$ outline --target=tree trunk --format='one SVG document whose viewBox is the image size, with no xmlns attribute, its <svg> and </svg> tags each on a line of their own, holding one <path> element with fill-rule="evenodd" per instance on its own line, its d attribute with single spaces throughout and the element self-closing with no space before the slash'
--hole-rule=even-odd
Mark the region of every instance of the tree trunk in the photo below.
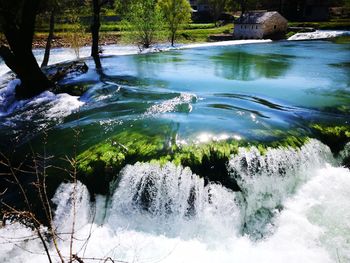
<svg viewBox="0 0 350 263">
<path fill-rule="evenodd" d="M 91 26 L 92 40 L 92 45 L 91 56 L 93 57 L 95 64 L 96 68 L 98 69 L 102 68 L 102 67 L 99 54 L 99 40 L 100 20 L 100 14 L 101 8 L 100 4 L 98 0 L 93 0 L 93 21 Z"/>
<path fill-rule="evenodd" d="M 174 47 L 175 38 L 175 34 L 177 33 L 173 32 L 171 36 L 171 46 Z"/>
<path fill-rule="evenodd" d="M 51 46 L 52 40 L 54 36 L 55 15 L 55 10 L 52 10 L 50 16 L 49 34 L 47 40 L 43 62 L 42 61 L 41 68 L 42 68 L 47 66 L 49 61 Z"/>
<path fill-rule="evenodd" d="M 19 51 L 12 51 L 8 48 L 3 45 L 0 49 L 0 55 L 4 60 L 6 64 L 17 76 L 21 81 L 21 85 L 16 88 L 16 98 L 21 99 L 25 99 L 33 97 L 52 87 L 52 84 L 41 70 L 33 54 L 31 49 L 23 49 Z"/>
<path fill-rule="evenodd" d="M 241 8 L 241 17 L 245 14 L 246 10 L 246 1 L 245 0 L 241 0 L 240 2 Z"/>
<path fill-rule="evenodd" d="M 280 14 L 283 14 L 284 16 L 284 0 L 280 0 L 279 3 L 279 10 Z"/>
<path fill-rule="evenodd" d="M 16 97 L 19 99 L 31 98 L 52 87 L 52 84 L 41 70 L 32 52 L 32 43 L 34 34 L 35 22 L 39 0 L 35 0 L 31 1 L 25 1 L 22 13 L 20 24 L 16 23 L 15 18 L 9 14 L 5 14 L 3 18 L 3 31 L 10 47 L 0 46 L 0 53 L 6 64 L 17 76 L 21 81 L 21 85 L 16 88 Z"/>
</svg>

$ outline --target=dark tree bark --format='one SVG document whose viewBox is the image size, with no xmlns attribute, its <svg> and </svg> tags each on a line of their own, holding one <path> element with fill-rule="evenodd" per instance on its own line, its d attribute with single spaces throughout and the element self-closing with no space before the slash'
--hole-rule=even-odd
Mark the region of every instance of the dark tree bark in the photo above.
<svg viewBox="0 0 350 263">
<path fill-rule="evenodd" d="M 50 18 L 49 33 L 47 40 L 46 46 L 45 48 L 45 52 L 43 61 L 41 65 L 42 68 L 47 66 L 49 61 L 51 46 L 54 35 L 55 17 L 55 9 L 51 10 Z"/>
<path fill-rule="evenodd" d="M 172 32 L 171 39 L 171 46 L 174 47 L 175 38 L 175 34 L 176 33 Z"/>
<path fill-rule="evenodd" d="M 100 20 L 100 15 L 102 3 L 101 4 L 99 0 L 94 0 L 92 1 L 93 7 L 93 21 L 91 26 L 92 40 L 92 46 L 91 55 L 93 58 L 97 69 L 101 69 L 102 67 L 99 54 L 99 40 Z"/>
<path fill-rule="evenodd" d="M 279 0 L 279 13 L 283 14 L 282 13 L 283 9 L 283 0 Z"/>
<path fill-rule="evenodd" d="M 99 33 L 101 24 L 100 22 L 100 18 L 101 8 L 106 5 L 108 4 L 112 7 L 115 1 L 113 0 L 92 0 L 93 17 L 92 26 L 91 24 L 92 42 L 92 46 L 91 55 L 93 58 L 95 63 L 96 69 L 100 69 L 102 68 L 99 51 Z"/>
<path fill-rule="evenodd" d="M 22 10 L 20 23 L 16 23 L 14 16 L 8 12 L 2 12 L 2 27 L 8 43 L 9 47 L 3 46 L 0 47 L 0 55 L 4 60 L 6 64 L 17 76 L 21 81 L 21 85 L 16 88 L 16 97 L 20 99 L 31 98 L 52 87 L 52 84 L 41 70 L 32 52 L 32 44 L 34 32 L 36 16 L 40 0 L 34 0 L 30 1 L 25 1 Z"/>
<path fill-rule="evenodd" d="M 246 10 L 247 6 L 245 5 L 247 5 L 246 0 L 240 0 L 241 12 L 241 16 L 243 16 L 246 12 Z"/>
</svg>

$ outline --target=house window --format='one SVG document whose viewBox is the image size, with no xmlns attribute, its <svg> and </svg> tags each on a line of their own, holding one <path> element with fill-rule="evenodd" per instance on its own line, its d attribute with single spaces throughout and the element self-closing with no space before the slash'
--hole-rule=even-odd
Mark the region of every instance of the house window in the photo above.
<svg viewBox="0 0 350 263">
<path fill-rule="evenodd" d="M 254 28 L 253 24 L 252 26 L 252 30 Z"/>
<path fill-rule="evenodd" d="M 256 29 L 258 29 L 258 26 L 256 26 Z"/>
<path fill-rule="evenodd" d="M 241 24 L 241 29 L 243 29 L 243 26 Z"/>
</svg>

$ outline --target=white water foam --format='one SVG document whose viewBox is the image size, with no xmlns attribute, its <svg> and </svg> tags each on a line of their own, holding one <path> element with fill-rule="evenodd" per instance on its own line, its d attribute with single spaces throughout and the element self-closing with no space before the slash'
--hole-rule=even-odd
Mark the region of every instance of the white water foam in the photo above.
<svg viewBox="0 0 350 263">
<path fill-rule="evenodd" d="M 272 148 L 262 155 L 256 147 L 248 148 L 240 148 L 238 154 L 232 157 L 229 163 L 229 171 L 236 180 L 242 191 L 241 195 L 242 203 L 244 207 L 244 216 L 243 220 L 245 224 L 243 232 L 253 235 L 259 238 L 265 235 L 270 231 L 269 226 L 271 217 L 282 208 L 284 200 L 293 194 L 299 186 L 313 176 L 315 169 L 326 166 L 325 160 L 334 164 L 335 161 L 329 148 L 318 141 L 313 139 L 299 149 L 287 148 Z"/>
<path fill-rule="evenodd" d="M 307 158 L 304 164 L 308 175 L 303 183 L 282 201 L 284 209 L 273 219 L 275 230 L 271 235 L 257 241 L 253 241 L 239 232 L 242 211 L 234 193 L 217 184 L 204 185 L 203 179 L 195 175 L 188 169 L 168 164 L 162 167 L 156 164 L 137 164 L 127 167 L 122 171 L 120 180 L 111 201 L 99 196 L 94 206 L 89 201 L 89 196 L 85 187 L 78 182 L 76 199 L 77 223 L 73 251 L 86 262 L 94 262 L 98 259 L 110 257 L 117 262 L 241 262 L 281 263 L 315 263 L 348 262 L 350 258 L 349 240 L 350 234 L 350 170 L 343 168 L 337 168 L 323 163 L 309 163 L 315 160 L 311 153 L 320 153 L 317 162 L 328 157 L 323 155 L 322 145 L 312 142 L 307 148 L 298 153 Z M 15 224 L 0 228 L 0 262 L 46 262 L 47 259 L 38 240 L 32 240 L 35 234 L 22 226 Z M 64 256 L 69 253 L 69 236 L 64 234 L 70 231 L 71 220 L 73 184 L 64 184 L 58 190 L 54 199 L 57 205 L 55 221 L 59 232 L 63 232 L 63 240 L 59 240 L 59 246 Z M 277 150 L 267 158 L 277 157 L 277 161 L 271 162 L 276 164 L 287 161 L 286 156 L 300 158 Z M 271 188 L 273 192 L 282 181 L 276 180 Z M 31 240 L 26 242 L 20 240 L 27 237 Z M 265 189 L 265 183 L 258 180 L 257 184 L 262 183 Z M 282 182 L 281 188 L 288 191 Z M 307 157 L 307 151 L 311 151 L 309 157 Z M 53 247 L 49 250 L 54 255 Z M 251 180 L 260 176 L 252 176 Z M 282 153 L 282 157 L 275 156 Z M 316 146 L 321 148 L 313 150 Z"/>
<path fill-rule="evenodd" d="M 312 32 L 298 33 L 294 35 L 287 39 L 290 40 L 294 41 L 297 40 L 308 40 L 325 39 L 334 38 L 336 37 L 350 35 L 350 31 L 329 30 L 328 30 L 317 30 L 314 32 Z"/>
<path fill-rule="evenodd" d="M 40 115 L 45 120 L 50 120 L 59 121 L 70 114 L 75 111 L 85 103 L 80 101 L 78 97 L 65 94 L 60 94 L 56 95 L 52 92 L 46 91 L 31 99 L 23 100 L 18 100 L 15 98 L 14 91 L 15 87 L 20 84 L 20 80 L 17 79 L 9 82 L 6 88 L 0 89 L 0 117 L 7 117 L 6 125 L 12 125 L 17 120 L 31 120 L 36 118 L 34 117 Z"/>
<path fill-rule="evenodd" d="M 192 110 L 192 103 L 196 102 L 197 98 L 196 95 L 187 93 L 183 93 L 176 97 L 175 98 L 164 101 L 158 104 L 156 104 L 152 106 L 146 111 L 145 115 L 152 115 L 164 113 L 172 112 L 178 109 L 179 110 L 187 112 L 191 112 Z"/>
<path fill-rule="evenodd" d="M 220 234 L 221 238 L 236 234 L 239 222 L 239 210 L 235 202 L 235 194 L 227 189 L 215 184 L 204 185 L 204 180 L 195 175 L 187 168 L 177 167 L 172 164 L 168 164 L 162 167 L 156 164 L 141 164 L 139 163 L 132 166 L 127 166 L 121 173 L 122 178 L 114 195 L 109 215 L 107 221 L 109 225 L 133 229 L 134 230 L 163 235 L 171 237 L 181 237 L 188 240 L 194 236 L 201 239 L 206 239 L 209 233 Z M 129 218 L 133 218 L 132 222 Z"/>
</svg>

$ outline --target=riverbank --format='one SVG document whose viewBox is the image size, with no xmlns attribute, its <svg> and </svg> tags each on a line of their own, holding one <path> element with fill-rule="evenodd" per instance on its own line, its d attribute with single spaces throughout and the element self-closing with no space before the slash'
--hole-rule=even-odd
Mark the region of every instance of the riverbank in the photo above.
<svg viewBox="0 0 350 263">
<path fill-rule="evenodd" d="M 73 48 L 74 44 L 72 41 L 71 33 L 66 33 L 60 32 L 62 33 L 55 33 L 52 43 L 52 48 Z M 100 33 L 100 45 L 110 45 L 119 43 L 121 39 L 120 33 L 114 32 L 110 32 L 106 33 Z M 33 40 L 33 49 L 40 48 L 45 48 L 47 39 L 47 33 L 36 33 Z M 91 45 L 91 33 L 80 33 L 79 38 L 78 46 L 82 47 Z"/>
<path fill-rule="evenodd" d="M 231 23 L 217 27 L 213 24 L 209 23 L 210 24 L 191 24 L 186 28 L 179 31 L 177 37 L 176 42 L 181 43 L 190 43 L 209 42 L 209 35 L 233 33 L 233 26 Z M 74 40 L 72 37 L 73 32 L 69 31 L 70 30 L 65 31 L 58 29 L 52 43 L 52 48 L 71 47 L 76 45 L 81 46 L 87 46 L 91 45 L 91 34 L 88 32 L 78 32 L 79 37 Z M 101 30 L 100 35 L 100 45 L 123 44 L 131 44 L 127 36 L 130 32 L 121 30 L 119 27 L 115 30 L 109 26 L 109 30 Z M 41 31 L 34 34 L 33 48 L 45 48 L 47 37 L 47 31 Z M 158 40 L 157 43 L 163 43 L 168 41 L 165 37 Z"/>
<path fill-rule="evenodd" d="M 81 42 L 83 43 L 79 49 L 74 49 L 66 39 L 64 35 L 56 34 L 56 38 L 53 42 L 49 63 L 50 65 L 67 61 L 76 60 L 78 54 L 80 58 L 89 57 L 91 52 L 90 43 L 90 35 L 86 33 L 85 37 L 81 38 Z M 205 47 L 214 46 L 224 46 L 248 44 L 262 43 L 271 42 L 271 40 L 231 40 L 229 41 L 207 42 L 203 41 L 193 42 L 181 42 L 173 47 L 171 47 L 169 43 L 160 43 L 153 46 L 152 48 L 144 50 L 142 53 L 165 51 L 176 49 L 184 49 Z M 139 49 L 137 46 L 124 43 L 119 44 L 117 40 L 118 38 L 118 34 L 109 34 L 101 33 L 101 39 L 100 41 L 102 54 L 106 56 L 115 55 L 128 55 L 140 53 Z M 299 40 L 309 40 L 332 39 L 332 41 L 337 42 L 348 43 L 350 40 L 350 31 L 338 31 L 318 30 L 314 32 L 304 33 L 298 33 L 289 38 L 288 41 Z M 41 63 L 43 56 L 42 50 L 45 46 L 45 35 L 41 34 L 37 34 L 34 41 L 34 54 L 38 61 L 38 63 Z M 0 60 L 0 75 L 2 75 L 9 71 L 6 65 Z"/>
<path fill-rule="evenodd" d="M 212 23 L 207 23 L 205 24 L 189 24 L 186 28 L 179 31 L 176 42 L 184 44 L 190 44 L 207 42 L 211 42 L 210 36 L 215 35 L 221 35 L 233 33 L 233 24 L 230 23 L 217 27 Z M 56 30 L 54 38 L 52 42 L 52 48 L 73 48 L 76 46 L 82 47 L 91 45 L 91 33 L 82 31 L 74 33 L 72 30 L 72 25 L 66 24 L 60 24 L 56 26 Z M 129 32 L 122 30 L 121 26 L 117 23 L 112 24 L 102 24 L 100 35 L 100 45 L 103 46 L 116 44 L 121 45 L 129 45 L 131 44 L 126 36 Z M 323 22 L 290 22 L 288 27 L 311 27 L 317 30 L 350 30 L 350 19 L 343 19 L 341 20 L 334 20 Z M 35 34 L 33 42 L 33 48 L 45 48 L 47 37 L 47 27 L 41 27 Z M 166 43 L 168 39 L 158 39 L 158 43 Z M 0 43 L 3 42 L 3 38 L 0 34 Z M 298 32 L 292 32 L 293 34 L 286 35 L 289 37 Z M 78 34 L 78 37 L 77 37 L 72 34 Z"/>
<path fill-rule="evenodd" d="M 210 42 L 210 35 L 216 35 L 233 33 L 234 25 L 231 23 L 216 27 L 214 23 L 205 23 L 203 24 L 190 24 L 178 32 L 177 41 L 179 43 L 189 43 Z M 64 47 L 71 47 L 78 44 L 78 46 L 89 46 L 91 42 L 91 34 L 88 32 L 79 32 L 79 38 L 72 42 L 72 36 L 74 25 L 68 24 L 58 24 L 55 29 L 56 31 L 52 46 L 57 48 Z M 122 44 L 130 44 L 125 36 L 130 33 L 123 29 L 120 23 L 103 23 L 101 26 L 100 41 L 101 45 Z M 317 30 L 350 30 L 350 19 L 333 19 L 333 20 L 321 22 L 289 22 L 289 27 L 311 27 Z M 46 44 L 47 34 L 48 29 L 47 26 L 41 26 L 35 35 L 33 43 L 33 48 L 44 48 Z M 166 42 L 166 39 L 159 39 L 160 43 Z"/>
</svg>

